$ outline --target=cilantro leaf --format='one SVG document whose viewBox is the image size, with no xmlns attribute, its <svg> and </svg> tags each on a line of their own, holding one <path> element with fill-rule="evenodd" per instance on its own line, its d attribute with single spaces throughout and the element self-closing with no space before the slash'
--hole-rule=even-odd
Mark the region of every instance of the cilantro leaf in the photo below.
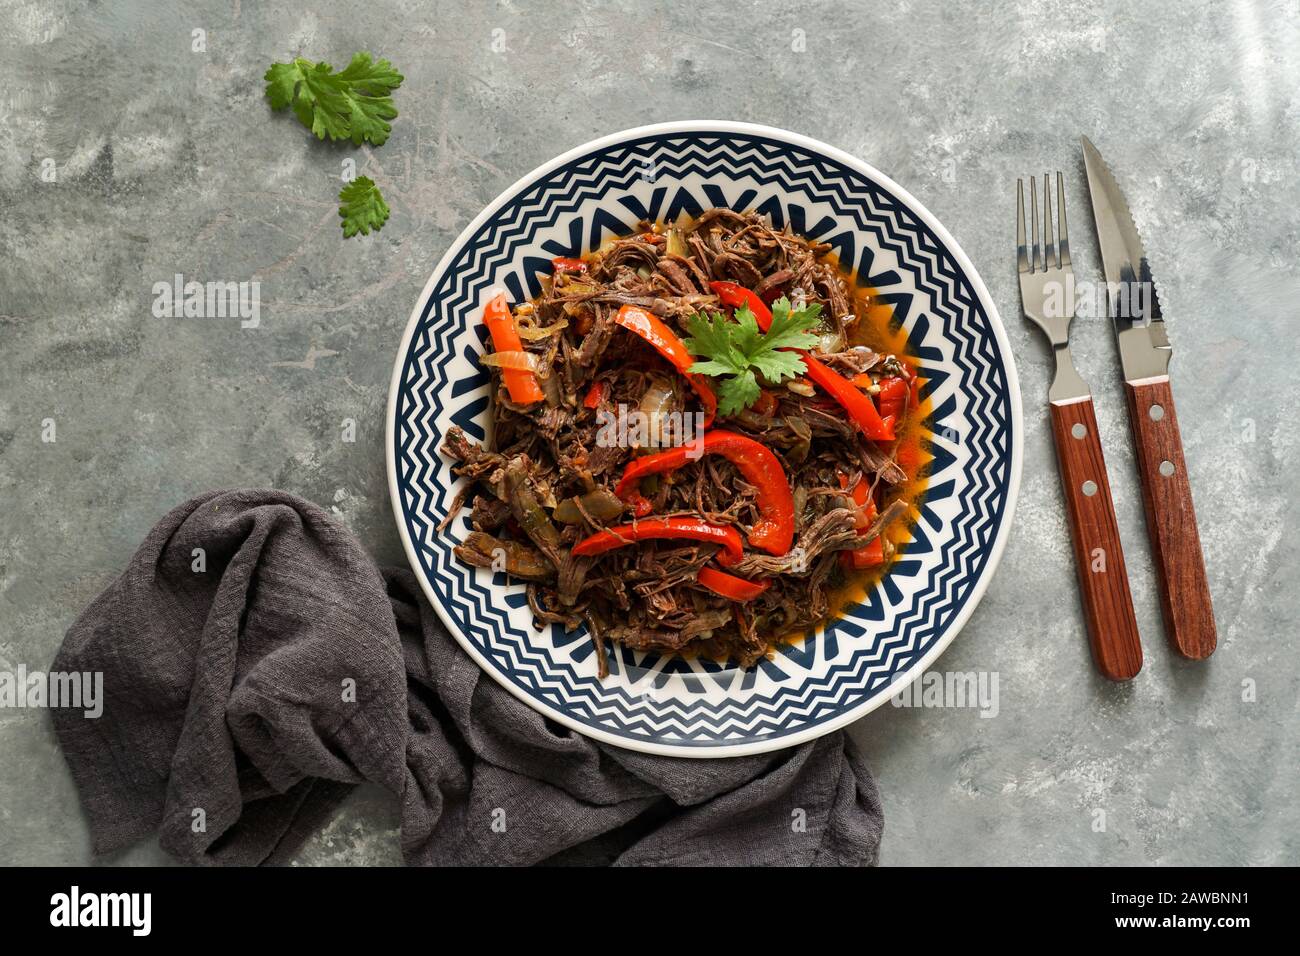
<svg viewBox="0 0 1300 956">
<path fill-rule="evenodd" d="M 689 370 L 694 374 L 699 374 L 709 376 L 721 376 L 736 373 L 738 364 L 722 361 L 707 360 L 702 362 L 697 360 Z"/>
<path fill-rule="evenodd" d="M 710 316 L 704 313 L 697 313 L 687 318 L 687 330 L 689 334 L 684 343 L 693 354 L 710 356 L 723 368 L 730 372 L 740 361 L 740 356 L 731 346 L 730 337 L 725 320 L 719 312 Z M 723 371 L 706 372 L 701 374 L 727 374 Z"/>
<path fill-rule="evenodd" d="M 751 360 L 751 366 L 771 382 L 778 383 L 785 378 L 799 376 L 806 370 L 804 362 L 797 352 L 777 351 L 754 356 Z"/>
<path fill-rule="evenodd" d="M 404 79 L 385 58 L 373 63 L 370 53 L 356 53 L 347 67 L 336 74 L 327 62 L 316 63 L 299 57 L 288 63 L 275 63 L 265 72 L 266 94 L 273 110 L 281 110 L 290 105 L 298 119 L 320 139 L 350 139 L 355 146 L 365 142 L 378 146 L 385 143 L 391 131 L 389 121 L 398 115 L 391 96 Z"/>
<path fill-rule="evenodd" d="M 350 237 L 359 232 L 364 235 L 368 235 L 372 228 L 376 231 L 382 228 L 389 216 L 390 211 L 377 185 L 367 177 L 361 176 L 343 186 L 339 195 L 340 206 L 339 210 L 344 237 Z"/>
<path fill-rule="evenodd" d="M 751 356 L 760 351 L 763 343 L 763 332 L 759 327 L 755 316 L 747 305 L 742 305 L 734 311 L 733 316 L 736 326 L 731 330 L 731 340 L 736 351 L 743 356 Z"/>
<path fill-rule="evenodd" d="M 752 404 L 758 399 L 761 391 L 753 372 L 748 369 L 734 377 L 726 379 L 721 383 L 718 395 L 719 400 L 718 413 L 724 416 L 735 414 Z"/>
<path fill-rule="evenodd" d="M 761 330 L 754 315 L 746 304 L 737 308 L 731 321 L 719 313 L 698 313 L 689 317 L 686 324 L 689 335 L 683 342 L 692 353 L 703 358 L 691 365 L 690 372 L 720 378 L 718 392 L 720 415 L 734 414 L 756 401 L 761 391 L 756 374 L 773 383 L 802 374 L 807 368 L 796 349 L 809 349 L 816 345 L 818 338 L 809 331 L 819 325 L 821 305 L 813 304 L 794 309 L 787 298 L 783 297 L 772 304 L 773 320 L 766 334 Z"/>
<path fill-rule="evenodd" d="M 302 72 L 297 61 L 287 63 L 273 63 L 264 76 L 267 83 L 266 95 L 270 101 L 272 109 L 278 111 L 292 103 L 297 85 L 302 80 Z"/>
<path fill-rule="evenodd" d="M 773 320 L 764 337 L 765 346 L 771 350 L 783 348 L 812 348 L 817 342 L 817 337 L 808 332 L 820 324 L 821 305 L 817 303 L 806 304 L 797 310 L 792 310 L 790 301 L 783 296 L 772 303 L 771 308 Z"/>
</svg>

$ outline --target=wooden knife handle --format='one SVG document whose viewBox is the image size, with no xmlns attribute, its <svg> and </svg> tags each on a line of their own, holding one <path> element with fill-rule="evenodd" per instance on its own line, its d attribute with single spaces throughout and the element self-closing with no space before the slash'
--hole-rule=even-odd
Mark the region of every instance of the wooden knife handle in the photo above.
<svg viewBox="0 0 1300 956">
<path fill-rule="evenodd" d="M 1077 574 L 1093 657 L 1098 670 L 1107 678 L 1118 681 L 1132 679 L 1141 669 L 1143 656 L 1113 503 L 1091 397 L 1076 402 L 1050 405 L 1057 456 L 1073 542 Z"/>
<path fill-rule="evenodd" d="M 1166 634 L 1174 649 L 1189 659 L 1205 659 L 1214 651 L 1217 641 L 1213 610 L 1172 392 L 1168 378 L 1162 378 L 1127 384 L 1131 425 L 1153 559 L 1157 574 Z"/>
</svg>

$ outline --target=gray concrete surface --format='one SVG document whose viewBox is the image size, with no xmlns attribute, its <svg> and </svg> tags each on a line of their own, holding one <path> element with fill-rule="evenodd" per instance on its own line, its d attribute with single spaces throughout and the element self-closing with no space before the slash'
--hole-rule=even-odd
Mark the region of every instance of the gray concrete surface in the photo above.
<svg viewBox="0 0 1300 956">
<path fill-rule="evenodd" d="M 216 486 L 275 485 L 329 506 L 389 563 L 403 560 L 387 499 L 381 435 L 391 363 L 410 309 L 436 259 L 475 213 L 518 176 L 563 150 L 614 130 L 668 119 L 725 118 L 783 126 L 849 150 L 902 182 L 948 226 L 981 271 L 1011 333 L 1026 403 L 1026 463 L 1014 535 L 990 592 L 938 669 L 997 673 L 999 710 L 882 708 L 852 729 L 878 772 L 886 804 L 885 864 L 1300 864 L 1297 729 L 1297 360 L 1300 2 L 1150 2 L 626 3 L 287 3 L 0 0 L 0 668 L 48 666 L 68 624 L 114 575 L 155 519 L 189 495 Z M 1175 346 L 1174 377 L 1221 638 L 1218 653 L 1203 665 L 1177 661 L 1164 644 L 1111 338 L 1100 320 L 1077 325 L 1077 362 L 1095 391 L 1148 663 L 1131 686 L 1109 686 L 1091 674 L 1045 412 L 1048 352 L 1020 317 L 1011 249 L 1014 177 L 1060 167 L 1066 174 L 1078 275 L 1099 276 L 1076 136 L 1088 133 L 1117 169 L 1151 249 Z M 78 802 L 44 712 L 0 709 L 0 863 L 77 863 L 91 858 Z M 392 140 L 380 150 L 329 147 L 265 105 L 261 76 L 270 62 L 297 54 L 341 64 L 362 48 L 390 58 L 405 75 Z M 396 863 L 395 809 L 386 794 L 362 790 L 300 856 L 305 864 Z M 152 317 L 153 282 L 186 278 L 261 281 L 261 323 Z M 377 237 L 342 241 L 333 202 L 345 157 L 382 184 L 394 215 Z M 164 857 L 148 842 L 108 862 L 150 864 Z M 356 419 L 356 442 L 339 440 L 343 419 Z M 41 441 L 44 420 L 55 420 L 56 442 Z"/>
</svg>

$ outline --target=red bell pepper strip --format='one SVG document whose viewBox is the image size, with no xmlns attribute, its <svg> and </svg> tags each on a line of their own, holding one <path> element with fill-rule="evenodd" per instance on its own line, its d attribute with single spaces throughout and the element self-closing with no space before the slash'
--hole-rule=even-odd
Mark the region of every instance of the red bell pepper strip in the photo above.
<svg viewBox="0 0 1300 956">
<path fill-rule="evenodd" d="M 702 441 L 702 454 L 721 454 L 734 464 L 748 483 L 756 488 L 760 520 L 754 524 L 749 535 L 750 544 L 776 555 L 788 553 L 793 541 L 795 524 L 793 498 L 788 479 L 779 460 L 773 452 L 759 442 L 737 433 L 716 428 L 705 434 Z M 628 465 L 614 492 L 626 501 L 629 495 L 637 492 L 637 484 L 642 477 L 678 469 L 700 453 L 700 445 L 683 445 L 639 458 Z"/>
<path fill-rule="evenodd" d="M 745 602 L 753 600 L 766 591 L 770 585 L 770 581 L 752 581 L 717 570 L 704 565 L 699 571 L 697 578 L 698 583 L 727 599 L 738 602 Z"/>
<path fill-rule="evenodd" d="M 577 543 L 572 550 L 573 555 L 581 557 L 592 556 L 648 539 L 685 539 L 720 545 L 722 549 L 717 556 L 719 563 L 729 565 L 737 563 L 743 556 L 743 545 L 739 533 L 732 527 L 710 523 L 697 518 L 683 517 L 667 517 L 650 519 L 609 527 Z"/>
<path fill-rule="evenodd" d="M 854 550 L 840 552 L 840 562 L 846 569 L 859 570 L 881 565 L 885 562 L 882 536 L 877 536 L 864 546 Z"/>
<path fill-rule="evenodd" d="M 810 379 L 834 398 L 849 414 L 852 420 L 867 438 L 878 441 L 889 441 L 895 438 L 892 428 L 886 425 L 871 399 L 849 380 L 840 375 L 807 352 L 802 352 L 802 356 Z"/>
<path fill-rule="evenodd" d="M 883 534 L 879 534 L 869 542 L 855 549 L 840 552 L 840 564 L 847 570 L 860 570 L 884 563 Z M 877 510 L 869 484 L 863 476 L 854 486 L 850 494 L 858 508 L 859 514 L 858 522 L 859 534 L 863 533 L 877 515 Z M 847 476 L 842 472 L 838 475 L 841 488 L 847 490 Z"/>
<path fill-rule="evenodd" d="M 710 287 L 719 298 L 723 304 L 736 309 L 746 304 L 754 316 L 760 329 L 765 332 L 769 329 L 773 319 L 772 313 L 766 303 L 754 292 L 733 282 L 723 281 L 710 282 Z"/>
<path fill-rule="evenodd" d="M 864 477 L 860 477 L 850 493 L 856 505 L 860 507 L 867 506 L 870 501 L 869 511 L 874 518 L 875 510 L 875 503 L 870 497 L 871 486 Z M 848 490 L 848 477 L 842 470 L 838 475 L 839 484 L 842 490 Z"/>
<path fill-rule="evenodd" d="M 608 388 L 607 383 L 603 380 L 596 380 L 591 386 L 585 396 L 583 402 L 584 409 L 596 409 L 605 396 Z"/>
<path fill-rule="evenodd" d="M 483 320 L 491 336 L 494 352 L 523 351 L 523 346 L 515 326 L 504 292 L 499 290 L 489 301 L 484 309 Z M 502 368 L 502 373 L 511 401 L 520 405 L 542 401 L 545 397 L 534 373 L 527 369 Z"/>
<path fill-rule="evenodd" d="M 907 400 L 910 396 L 911 387 L 908 381 L 902 377 L 891 376 L 880 379 L 880 389 L 878 394 L 879 410 L 882 418 L 892 416 L 897 420 L 901 417 Z"/>
<path fill-rule="evenodd" d="M 765 417 L 769 417 L 776 412 L 779 406 L 779 402 L 774 393 L 770 390 L 764 389 L 760 393 L 751 408 L 756 414 Z"/>
<path fill-rule="evenodd" d="M 552 259 L 553 271 L 557 273 L 567 272 L 580 273 L 586 272 L 588 267 L 587 263 L 583 260 L 578 258 L 564 257 L 557 257 Z"/>
<path fill-rule="evenodd" d="M 860 530 L 868 527 L 878 514 L 875 502 L 871 495 L 871 487 L 865 478 L 860 478 L 851 491 L 850 494 L 859 512 L 857 526 Z M 841 488 L 847 490 L 847 476 L 841 471 L 838 476 Z"/>
<path fill-rule="evenodd" d="M 636 492 L 627 499 L 627 503 L 631 506 L 634 517 L 640 519 L 648 516 L 654 511 L 654 505 L 651 500 Z"/>
<path fill-rule="evenodd" d="M 674 332 L 654 314 L 635 306 L 623 305 L 614 319 L 616 323 L 641 337 L 674 366 L 688 381 L 705 406 L 705 416 L 704 427 L 711 425 L 716 414 L 717 406 L 716 396 L 705 377 L 691 374 L 689 370 L 696 360 Z"/>
<path fill-rule="evenodd" d="M 885 427 L 875 406 L 854 384 L 820 362 L 805 351 L 799 351 L 808 370 L 808 376 L 842 405 L 865 436 L 876 441 L 893 440 L 893 430 Z M 742 305 L 748 305 L 760 328 L 765 332 L 770 328 L 773 314 L 757 295 L 750 290 L 731 282 L 711 282 L 710 286 L 724 304 L 737 308 Z"/>
</svg>

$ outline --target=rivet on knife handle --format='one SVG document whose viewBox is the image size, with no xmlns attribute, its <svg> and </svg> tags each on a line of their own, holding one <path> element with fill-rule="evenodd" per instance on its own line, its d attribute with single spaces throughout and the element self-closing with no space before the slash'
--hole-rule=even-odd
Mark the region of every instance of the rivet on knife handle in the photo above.
<svg viewBox="0 0 1300 956">
<path fill-rule="evenodd" d="M 1079 586 L 1092 653 L 1098 670 L 1110 680 L 1129 680 L 1141 670 L 1143 657 L 1113 503 L 1091 398 L 1050 405 L 1056 451 L 1071 531 Z"/>
<path fill-rule="evenodd" d="M 1157 575 L 1166 634 L 1173 648 L 1187 658 L 1199 660 L 1210 656 L 1217 644 L 1216 626 L 1171 387 L 1168 378 L 1126 383 L 1132 431 L 1154 564 Z"/>
</svg>

